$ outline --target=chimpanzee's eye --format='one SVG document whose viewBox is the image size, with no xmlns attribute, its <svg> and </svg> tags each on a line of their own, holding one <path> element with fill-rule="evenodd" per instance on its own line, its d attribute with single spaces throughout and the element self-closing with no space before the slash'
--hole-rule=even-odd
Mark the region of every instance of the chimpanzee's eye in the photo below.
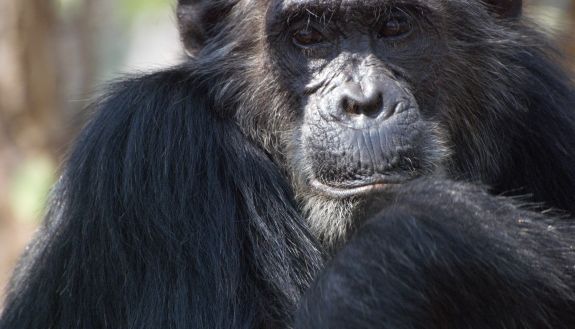
<svg viewBox="0 0 575 329">
<path fill-rule="evenodd" d="M 324 43 L 326 39 L 322 33 L 311 27 L 307 27 L 306 29 L 300 30 L 293 34 L 293 41 L 296 46 L 303 47 L 308 47 L 323 43 Z"/>
<path fill-rule="evenodd" d="M 409 21 L 407 17 L 393 17 L 385 22 L 378 35 L 379 38 L 394 38 L 406 35 L 412 30 L 412 26 Z"/>
</svg>

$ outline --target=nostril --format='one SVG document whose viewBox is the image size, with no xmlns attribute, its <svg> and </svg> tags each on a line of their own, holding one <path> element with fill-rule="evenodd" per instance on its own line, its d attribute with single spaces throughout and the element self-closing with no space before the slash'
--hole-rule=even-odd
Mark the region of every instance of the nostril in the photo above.
<svg viewBox="0 0 575 329">
<path fill-rule="evenodd" d="M 383 108 L 383 101 L 382 96 L 380 93 L 377 97 L 373 98 L 370 102 L 366 102 L 366 103 L 362 108 L 361 113 L 369 117 L 375 118 L 376 117 L 382 112 Z"/>
<path fill-rule="evenodd" d="M 360 115 L 361 113 L 360 107 L 358 103 L 356 101 L 345 98 L 342 101 L 342 107 L 345 113 L 353 115 Z"/>
<path fill-rule="evenodd" d="M 344 112 L 350 115 L 362 115 L 374 118 L 378 116 L 382 112 L 383 108 L 383 100 L 381 95 L 378 95 L 378 97 L 374 97 L 370 99 L 361 100 L 361 101 L 351 99 L 346 97 L 347 98 L 342 99 L 341 106 Z"/>
</svg>

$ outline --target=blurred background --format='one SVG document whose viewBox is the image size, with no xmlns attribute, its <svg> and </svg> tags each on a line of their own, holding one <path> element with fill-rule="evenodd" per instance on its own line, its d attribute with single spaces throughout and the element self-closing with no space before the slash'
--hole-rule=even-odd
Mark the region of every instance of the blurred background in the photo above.
<svg viewBox="0 0 575 329">
<path fill-rule="evenodd" d="M 18 257 L 41 221 L 44 205 L 50 188 L 57 178 L 59 169 L 68 147 L 86 119 L 85 106 L 105 82 L 127 73 L 144 72 L 175 64 L 182 57 L 174 14 L 176 0 L 0 0 L 0 308 L 4 288 Z M 575 67 L 575 0 L 527 0 L 526 14 L 534 18 L 552 34 L 560 48 L 566 52 L 566 66 Z"/>
</svg>

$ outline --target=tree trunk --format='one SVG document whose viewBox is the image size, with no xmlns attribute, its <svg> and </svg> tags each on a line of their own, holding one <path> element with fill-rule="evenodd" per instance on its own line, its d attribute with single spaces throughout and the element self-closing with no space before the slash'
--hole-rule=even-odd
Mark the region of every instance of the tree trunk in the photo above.
<svg viewBox="0 0 575 329">
<path fill-rule="evenodd" d="M 55 137 L 58 133 L 57 126 L 60 103 L 59 80 L 57 74 L 57 51 L 56 18 L 52 0 L 0 0 L 0 73 L 0 119 L 3 138 L 26 150 L 31 149 L 49 150 L 53 149 Z"/>
</svg>

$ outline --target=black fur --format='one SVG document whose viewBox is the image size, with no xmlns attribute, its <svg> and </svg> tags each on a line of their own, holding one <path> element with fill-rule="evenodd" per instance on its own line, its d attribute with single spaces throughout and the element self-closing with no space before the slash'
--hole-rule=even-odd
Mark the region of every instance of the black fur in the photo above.
<svg viewBox="0 0 575 329">
<path fill-rule="evenodd" d="M 245 139 L 233 123 L 214 117 L 202 102 L 192 74 L 183 69 L 178 68 L 117 84 L 100 104 L 101 108 L 82 133 L 69 159 L 67 168 L 57 187 L 48 219 L 17 270 L 0 324 L 1 329 L 32 328 L 281 328 L 321 262 L 318 249 L 308 234 L 291 200 L 290 191 L 267 156 Z"/>
<path fill-rule="evenodd" d="M 368 310 L 359 311 L 346 302 L 335 304 L 311 292 L 300 315 L 300 324 L 313 323 L 333 305 L 358 318 L 390 319 L 389 328 L 411 328 L 431 317 L 437 326 L 460 328 L 530 328 L 571 326 L 573 265 L 571 223 L 516 209 L 512 202 L 491 197 L 473 187 L 447 182 L 444 178 L 487 185 L 493 194 L 521 195 L 536 210 L 552 208 L 575 215 L 575 94 L 568 76 L 562 71 L 546 42 L 514 8 L 497 7 L 502 1 L 457 0 L 405 0 L 423 11 L 428 39 L 422 38 L 395 60 L 421 74 L 411 81 L 406 68 L 401 83 L 416 98 L 424 123 L 436 128 L 438 161 L 424 173 L 435 178 L 395 188 L 396 198 L 387 193 L 360 198 L 332 199 L 309 188 L 309 165 L 302 156 L 301 133 L 307 95 L 297 94 L 297 72 L 309 72 L 299 56 L 278 46 L 280 39 L 268 23 L 284 1 L 226 0 L 179 0 L 178 16 L 184 44 L 191 57 L 184 64 L 169 70 L 117 82 L 95 107 L 96 113 L 77 141 L 54 193 L 47 219 L 17 268 L 0 321 L 0 329 L 85 328 L 289 328 L 300 298 L 323 266 L 324 252 L 335 248 L 330 239 L 345 243 L 351 232 L 369 217 L 370 209 L 379 214 L 339 256 L 318 284 L 320 291 L 333 275 L 342 275 L 349 284 L 371 287 L 363 277 L 356 278 L 337 261 L 350 262 L 349 269 L 366 269 L 366 277 L 392 292 L 369 301 L 362 291 L 349 291 L 344 285 L 326 293 L 343 293 L 350 303 L 366 303 Z M 349 12 L 374 13 L 371 9 L 394 1 L 347 1 Z M 493 306 L 516 300 L 522 312 L 505 314 Z M 329 13 L 336 1 L 316 1 L 312 7 Z M 431 312 L 424 295 L 442 299 Z M 370 269 L 373 262 L 386 264 L 386 275 Z M 348 256 L 348 252 L 370 248 L 365 258 Z M 430 272 L 427 267 L 440 265 L 452 271 Z M 387 239 L 371 241 L 370 228 Z M 405 265 L 392 261 L 407 251 Z M 462 315 L 473 306 L 478 313 Z M 479 314 L 492 316 L 482 323 Z M 303 6 L 300 14 L 313 15 Z"/>
<path fill-rule="evenodd" d="M 308 292 L 296 317 L 296 329 L 352 329 L 401 328 L 420 329 L 465 328 L 483 329 L 506 328 L 539 329 L 543 328 L 566 329 L 575 327 L 575 242 L 573 225 L 570 221 L 552 220 L 531 212 L 522 211 L 507 200 L 491 197 L 479 188 L 446 181 L 422 181 L 407 184 L 396 194 L 388 208 L 367 222 L 344 248 L 338 253 Z"/>
</svg>

